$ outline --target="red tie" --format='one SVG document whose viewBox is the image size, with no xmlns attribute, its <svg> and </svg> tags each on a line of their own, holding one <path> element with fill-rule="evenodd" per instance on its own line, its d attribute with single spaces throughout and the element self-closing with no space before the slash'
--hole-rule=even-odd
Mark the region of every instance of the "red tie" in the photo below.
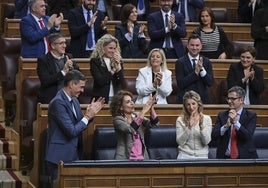
<svg viewBox="0 0 268 188">
<path fill-rule="evenodd" d="M 232 126 L 231 133 L 231 147 L 230 158 L 232 159 L 236 159 L 238 156 L 237 139 L 237 133 L 235 128 L 233 124 Z"/>
<path fill-rule="evenodd" d="M 45 44 L 47 48 L 48 51 L 50 51 L 50 46 L 48 40 L 48 36 L 46 36 L 45 39 Z M 41 29 L 45 28 L 45 26 L 42 20 L 40 20 L 42 19 L 38 20 L 41 28 L 43 28 Z"/>
</svg>

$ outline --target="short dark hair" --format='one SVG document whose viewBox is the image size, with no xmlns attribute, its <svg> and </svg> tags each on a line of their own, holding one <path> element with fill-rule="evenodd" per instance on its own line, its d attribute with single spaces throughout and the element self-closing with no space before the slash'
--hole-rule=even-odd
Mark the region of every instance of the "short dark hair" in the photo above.
<svg viewBox="0 0 268 188">
<path fill-rule="evenodd" d="M 251 46 L 248 46 L 244 47 L 241 51 L 240 56 L 242 53 L 249 52 L 255 59 L 257 52 L 255 48 L 256 47 Z"/>
<path fill-rule="evenodd" d="M 188 39 L 188 44 L 190 40 L 193 39 L 199 39 L 202 44 L 202 42 L 201 37 L 197 34 L 191 34 Z"/>
<path fill-rule="evenodd" d="M 84 81 L 88 80 L 86 78 L 80 71 L 76 70 L 72 70 L 67 73 L 66 74 L 64 78 L 64 86 L 67 86 L 70 81 L 75 81 L 73 82 L 78 83 L 80 81 Z"/>
</svg>

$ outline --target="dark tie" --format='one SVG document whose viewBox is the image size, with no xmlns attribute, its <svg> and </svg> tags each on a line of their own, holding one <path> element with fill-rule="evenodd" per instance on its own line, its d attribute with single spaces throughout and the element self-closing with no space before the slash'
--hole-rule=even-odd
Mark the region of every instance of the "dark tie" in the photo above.
<svg viewBox="0 0 268 188">
<path fill-rule="evenodd" d="M 75 117 L 77 117 L 76 114 L 76 113 L 74 105 L 73 99 L 70 100 L 72 101 L 70 101 L 73 112 Z"/>
<path fill-rule="evenodd" d="M 168 33 L 165 39 L 166 44 L 166 48 L 170 48 L 170 33 Z M 166 14 L 165 17 L 165 26 L 168 27 L 169 20 L 168 19 L 168 14 Z"/>
<path fill-rule="evenodd" d="M 144 6 L 143 0 L 139 0 L 138 2 L 138 6 L 139 10 L 143 10 Z"/>
<path fill-rule="evenodd" d="M 48 36 L 46 36 L 45 39 L 45 44 L 48 50 L 49 52 L 50 50 L 50 46 L 48 40 Z M 45 28 L 44 22 L 43 22 L 41 18 L 39 21 L 38 19 L 39 24 L 41 28 L 41 29 Z"/>
<path fill-rule="evenodd" d="M 231 130 L 231 146 L 230 151 L 231 149 L 230 154 L 230 158 L 235 159 L 238 157 L 238 153 L 237 142 L 237 137 L 236 130 L 234 126 L 235 125 L 232 125 Z"/>
<path fill-rule="evenodd" d="M 92 31 L 90 26 L 87 37 L 87 44 L 88 48 L 91 48 L 93 46 Z M 89 22 L 91 20 L 90 11 L 88 11 L 87 16 L 87 22 Z"/>
<path fill-rule="evenodd" d="M 192 59 L 192 66 L 194 70 L 196 66 L 196 59 Z"/>
<path fill-rule="evenodd" d="M 185 19 L 185 0 L 181 0 L 180 13 L 183 14 L 183 15 Z"/>
</svg>

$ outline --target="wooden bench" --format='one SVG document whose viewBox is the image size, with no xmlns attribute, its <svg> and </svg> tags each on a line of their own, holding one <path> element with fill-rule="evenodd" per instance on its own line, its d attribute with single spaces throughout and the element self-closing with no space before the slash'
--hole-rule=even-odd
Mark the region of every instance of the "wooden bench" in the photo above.
<svg viewBox="0 0 268 188">
<path fill-rule="evenodd" d="M 48 104 L 38 104 L 37 111 L 37 119 L 34 134 L 34 138 L 35 142 L 34 147 L 34 165 L 30 176 L 32 181 L 36 186 L 38 183 L 39 178 L 41 161 L 40 160 L 40 153 L 42 149 L 40 146 L 41 138 L 40 136 L 47 127 L 48 125 Z M 89 125 L 88 129 L 83 132 L 84 144 L 85 148 L 84 149 L 86 159 L 90 159 L 91 154 L 92 150 L 93 134 L 96 127 L 103 126 L 107 127 L 108 126 L 112 126 L 112 118 L 110 114 L 110 110 L 109 105 L 105 105 L 105 107 L 98 113 L 94 119 L 93 123 Z M 157 105 L 155 107 L 161 123 L 161 126 L 170 125 L 175 125 L 177 117 L 181 114 L 182 110 L 182 105 L 176 104 L 171 104 L 167 105 Z M 268 105 L 252 105 L 244 107 L 252 111 L 257 113 L 257 122 L 258 126 L 267 126 L 268 116 Z M 204 113 L 210 115 L 212 119 L 212 123 L 214 124 L 217 118 L 217 114 L 221 111 L 227 110 L 229 105 L 204 105 Z M 141 111 L 142 105 L 136 105 L 135 108 L 137 111 Z M 85 112 L 87 105 L 85 104 L 81 104 L 82 111 Z"/>
<path fill-rule="evenodd" d="M 16 80 L 17 100 L 17 109 L 15 121 L 14 126 L 15 126 L 15 130 L 19 131 L 22 118 L 21 109 L 22 109 L 21 104 L 22 82 L 27 78 L 38 78 L 36 70 L 37 64 L 37 59 L 33 58 L 19 58 L 19 68 Z M 213 70 L 215 82 L 213 86 L 209 88 L 212 96 L 211 96 L 213 103 L 219 103 L 218 100 L 219 92 L 225 92 L 223 91 L 217 91 L 222 81 L 226 79 L 227 72 L 231 63 L 237 62 L 240 60 L 232 60 L 234 59 L 224 60 L 212 59 Z M 124 72 L 125 78 L 136 78 L 138 74 L 138 69 L 146 65 L 146 59 L 124 59 Z M 77 59 L 74 59 L 78 64 L 82 72 L 90 79 L 91 79 L 89 59 L 85 58 L 81 58 Z M 268 83 L 268 61 L 256 61 L 256 65 L 257 64 L 264 69 L 264 75 L 266 86 Z M 169 69 L 173 72 L 173 77 L 175 80 L 175 59 L 170 59 L 172 60 L 168 60 L 168 65 Z"/>
<path fill-rule="evenodd" d="M 178 160 L 140 161 L 77 161 L 73 163 L 60 163 L 59 172 L 59 188 L 80 187 L 96 187 L 100 188 L 113 187 L 121 188 L 140 187 L 155 188 L 159 187 L 164 188 L 193 187 L 268 187 L 267 177 L 268 179 L 268 165 L 267 160 L 215 160 L 198 160 L 182 161 Z"/>
<path fill-rule="evenodd" d="M 251 26 L 250 24 L 242 23 L 217 23 L 217 25 L 221 26 L 226 33 L 230 41 L 238 40 L 249 41 L 254 41 L 251 37 Z M 10 19 L 6 18 L 5 21 L 4 32 L 3 36 L 6 37 L 20 37 L 20 32 L 19 25 L 20 19 Z M 186 36 L 187 39 L 194 29 L 198 27 L 198 23 L 196 22 L 187 22 L 186 24 L 187 38 Z M 107 28 L 109 33 L 113 35 L 115 34 L 115 25 L 121 22 L 119 21 L 108 21 Z M 70 37 L 67 20 L 64 20 L 62 24 L 61 25 L 61 30 L 63 34 L 67 37 Z M 145 30 L 146 37 L 149 38 L 148 31 L 147 27 Z M 144 21 L 139 22 L 141 23 L 148 24 L 146 23 L 148 22 Z"/>
</svg>

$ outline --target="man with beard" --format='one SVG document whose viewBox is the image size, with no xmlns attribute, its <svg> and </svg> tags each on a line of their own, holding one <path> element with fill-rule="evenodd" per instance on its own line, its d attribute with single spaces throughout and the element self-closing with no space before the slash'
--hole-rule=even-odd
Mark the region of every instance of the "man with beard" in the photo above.
<svg viewBox="0 0 268 188">
<path fill-rule="evenodd" d="M 82 5 L 71 10 L 68 16 L 68 26 L 70 33 L 71 37 L 70 46 L 70 53 L 76 58 L 88 58 L 93 50 L 98 39 L 102 37 L 103 35 L 107 33 L 106 23 L 108 19 L 101 11 L 97 11 L 95 7 L 96 3 L 96 0 L 82 0 Z"/>
<path fill-rule="evenodd" d="M 149 51 L 155 48 L 162 48 L 164 51 L 167 59 L 172 59 L 170 58 L 176 59 L 180 57 L 184 54 L 184 49 L 183 44 L 181 38 L 184 38 L 186 35 L 186 30 L 185 23 L 183 15 L 177 12 L 171 10 L 172 5 L 174 0 L 159 0 L 159 4 L 161 8 L 160 10 L 153 13 L 149 14 L 148 19 L 148 30 L 151 41 L 150 39 Z"/>
</svg>

